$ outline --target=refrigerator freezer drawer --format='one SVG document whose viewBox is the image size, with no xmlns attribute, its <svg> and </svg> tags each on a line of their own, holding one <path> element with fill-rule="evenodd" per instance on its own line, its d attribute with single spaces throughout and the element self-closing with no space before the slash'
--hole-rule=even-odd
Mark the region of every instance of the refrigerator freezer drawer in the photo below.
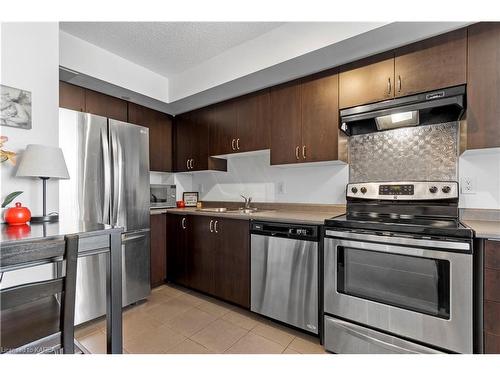
<svg viewBox="0 0 500 375">
<path fill-rule="evenodd" d="M 124 307 L 148 297 L 150 291 L 150 254 L 149 250 L 150 236 L 149 231 L 144 231 L 122 235 L 122 303 Z M 76 303 L 75 308 L 75 325 L 81 324 L 106 314 L 106 270 L 108 259 L 107 253 L 78 258 Z"/>
<path fill-rule="evenodd" d="M 258 313 L 314 333 L 318 333 L 318 243 L 316 242 L 266 236 L 253 234 L 251 238 L 251 310 Z"/>
</svg>

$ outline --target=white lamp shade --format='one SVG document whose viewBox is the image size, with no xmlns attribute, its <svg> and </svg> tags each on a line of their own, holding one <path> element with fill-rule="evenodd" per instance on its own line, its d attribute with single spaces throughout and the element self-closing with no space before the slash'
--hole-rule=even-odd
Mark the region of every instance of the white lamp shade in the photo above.
<svg viewBox="0 0 500 375">
<path fill-rule="evenodd" d="M 62 151 L 59 147 L 55 147 L 36 144 L 29 144 L 23 154 L 22 158 L 17 170 L 16 177 L 43 177 L 63 179 L 68 179 L 70 178 Z"/>
</svg>

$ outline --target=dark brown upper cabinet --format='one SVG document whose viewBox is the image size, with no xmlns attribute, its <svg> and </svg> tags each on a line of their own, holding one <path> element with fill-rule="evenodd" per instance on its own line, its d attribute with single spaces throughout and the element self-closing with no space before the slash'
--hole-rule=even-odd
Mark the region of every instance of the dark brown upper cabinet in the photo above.
<svg viewBox="0 0 500 375">
<path fill-rule="evenodd" d="M 394 97 L 395 93 L 394 70 L 394 57 L 393 53 L 389 53 L 360 61 L 342 67 L 339 76 L 339 108 L 346 108 L 369 103 L 386 100 Z"/>
<path fill-rule="evenodd" d="M 271 104 L 272 108 L 271 121 L 271 165 L 340 160 L 345 160 L 342 143 L 339 148 L 340 133 L 338 123 L 338 74 L 328 74 L 318 75 L 302 81 L 280 87 L 271 92 Z"/>
<path fill-rule="evenodd" d="M 85 110 L 85 89 L 81 87 L 70 84 L 60 80 L 59 85 L 59 105 L 60 107 L 82 112 L 86 111 Z"/>
<path fill-rule="evenodd" d="M 467 47 L 467 30 L 464 28 L 425 40 L 397 49 L 395 53 L 395 97 L 403 96 L 464 84 L 466 83 Z"/>
<path fill-rule="evenodd" d="M 211 108 L 204 108 L 204 109 L 193 111 L 174 117 L 175 139 L 174 146 L 175 162 L 175 172 L 187 172 L 209 170 L 227 171 L 227 160 L 209 157 L 209 131 L 211 123 L 213 120 L 213 113 Z"/>
<path fill-rule="evenodd" d="M 252 94 L 214 106 L 213 122 L 210 128 L 210 155 L 223 155 L 240 152 L 244 152 L 268 149 L 270 141 L 270 125 L 269 121 L 270 99 L 268 90 Z"/>
<path fill-rule="evenodd" d="M 132 103 L 128 103 L 128 122 L 149 128 L 149 141 L 150 171 L 170 172 L 173 170 L 172 155 L 172 123 L 171 116 L 167 114 Z"/>
<path fill-rule="evenodd" d="M 85 101 L 86 105 L 85 108 L 85 112 L 107 117 L 120 121 L 127 122 L 128 118 L 127 102 L 125 101 L 111 96 L 87 89 L 85 92 Z"/>
<path fill-rule="evenodd" d="M 270 145 L 270 132 L 271 128 L 270 121 L 270 95 L 268 91 L 266 91 L 245 96 L 237 102 L 237 136 L 235 144 L 236 148 L 236 152 L 246 152 L 260 150 L 269 149 Z"/>
<path fill-rule="evenodd" d="M 274 89 L 271 92 L 271 148 L 270 157 L 271 165 L 298 163 L 301 161 L 300 153 L 301 143 L 301 110 L 300 106 L 301 102 L 300 83 L 295 82 L 293 83 L 284 85 Z"/>
<path fill-rule="evenodd" d="M 235 101 L 229 101 L 217 105 L 213 107 L 213 123 L 210 124 L 210 155 L 222 155 L 229 154 L 236 150 L 237 126 L 237 109 Z"/>
<path fill-rule="evenodd" d="M 343 150 L 342 143 L 339 148 L 339 136 L 342 137 L 339 128 L 338 103 L 338 75 L 335 74 L 306 81 L 301 85 L 301 108 L 302 130 L 302 148 L 301 153 L 302 161 L 307 162 L 311 162 L 337 160 L 342 160 L 343 158 L 338 151 Z"/>
<path fill-rule="evenodd" d="M 500 147 L 500 29 L 500 22 L 486 22 L 470 25 L 468 33 L 468 61 L 467 94 L 467 149 L 476 149 Z"/>
</svg>

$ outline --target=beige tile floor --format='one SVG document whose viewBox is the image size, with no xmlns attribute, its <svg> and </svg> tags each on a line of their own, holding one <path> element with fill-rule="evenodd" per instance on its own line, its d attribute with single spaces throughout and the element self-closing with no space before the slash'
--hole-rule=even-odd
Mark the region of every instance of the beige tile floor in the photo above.
<svg viewBox="0 0 500 375">
<path fill-rule="evenodd" d="M 124 344 L 124 353 L 207 354 L 225 353 L 230 354 L 306 354 L 325 353 L 317 338 L 273 322 L 258 315 L 210 297 L 174 285 L 163 285 L 153 290 L 147 302 L 126 309 L 123 316 Z M 105 353 L 105 325 L 104 318 L 76 329 L 76 338 L 92 353 Z"/>
</svg>

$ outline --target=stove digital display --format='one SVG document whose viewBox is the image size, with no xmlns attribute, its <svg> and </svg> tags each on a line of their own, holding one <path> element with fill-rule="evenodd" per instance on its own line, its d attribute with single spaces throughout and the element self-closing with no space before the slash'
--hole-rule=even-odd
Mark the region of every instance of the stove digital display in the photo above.
<svg viewBox="0 0 500 375">
<path fill-rule="evenodd" d="M 379 195 L 414 195 L 414 185 L 411 185 L 407 184 L 409 185 L 380 185 L 379 188 Z"/>
</svg>

